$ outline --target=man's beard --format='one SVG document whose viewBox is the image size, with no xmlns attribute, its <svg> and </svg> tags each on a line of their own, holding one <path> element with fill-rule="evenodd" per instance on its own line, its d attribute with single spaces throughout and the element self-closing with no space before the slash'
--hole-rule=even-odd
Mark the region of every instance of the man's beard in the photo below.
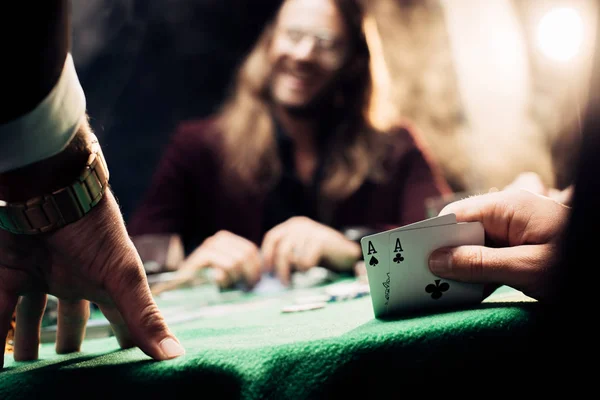
<svg viewBox="0 0 600 400">
<path fill-rule="evenodd" d="M 279 104 L 291 117 L 301 119 L 320 119 L 328 115 L 331 111 L 333 104 L 333 100 L 334 96 L 328 91 L 322 91 L 305 104 L 299 105 L 293 105 Z"/>
<path fill-rule="evenodd" d="M 299 119 L 318 119 L 327 118 L 333 110 L 335 95 L 339 86 L 339 80 L 334 79 L 319 90 L 307 103 L 300 105 L 291 105 L 283 103 L 278 103 L 279 106 L 288 113 L 291 117 Z"/>
</svg>

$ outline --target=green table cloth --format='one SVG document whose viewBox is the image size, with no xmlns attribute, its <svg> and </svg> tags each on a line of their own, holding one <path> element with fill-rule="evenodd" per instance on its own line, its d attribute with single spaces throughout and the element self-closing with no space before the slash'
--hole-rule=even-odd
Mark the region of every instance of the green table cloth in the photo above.
<svg viewBox="0 0 600 400">
<path fill-rule="evenodd" d="M 268 295 L 234 294 L 221 295 L 197 288 L 182 289 L 156 297 L 169 325 L 187 350 L 186 356 L 168 361 L 154 362 L 137 348 L 120 350 L 115 338 L 91 328 L 79 354 L 55 355 L 53 343 L 42 343 L 39 361 L 14 363 L 12 355 L 5 355 L 5 368 L 0 374 L 0 400 L 30 398 L 100 398 L 107 399 L 136 396 L 140 398 L 199 398 L 240 399 L 285 398 L 298 399 L 343 398 L 400 398 L 410 388 L 421 388 L 427 398 L 458 390 L 466 390 L 472 383 L 496 385 L 500 382 L 515 382 L 528 379 L 527 373 L 548 365 L 546 359 L 541 360 L 544 321 L 547 313 L 541 305 L 509 288 L 501 288 L 480 305 L 467 309 L 400 317 L 386 321 L 374 319 L 370 296 L 328 304 L 322 309 L 293 313 L 282 313 L 280 309 L 298 297 L 320 293 L 324 287 Z M 89 323 L 102 322 L 102 317 L 93 316 Z M 512 378 L 502 378 L 503 371 Z"/>
</svg>

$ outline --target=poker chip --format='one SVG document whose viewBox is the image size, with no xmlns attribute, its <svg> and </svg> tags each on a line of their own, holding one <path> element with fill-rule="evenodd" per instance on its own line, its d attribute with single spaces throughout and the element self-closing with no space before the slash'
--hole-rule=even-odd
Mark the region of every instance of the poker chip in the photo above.
<svg viewBox="0 0 600 400">
<path fill-rule="evenodd" d="M 329 302 L 349 300 L 350 299 L 354 299 L 366 296 L 370 294 L 369 285 L 364 283 L 353 282 L 348 284 L 346 283 L 332 286 L 326 289 L 326 293 L 329 297 Z"/>
<path fill-rule="evenodd" d="M 316 302 L 318 303 L 314 303 L 294 304 L 285 306 L 281 308 L 282 313 L 290 313 L 306 311 L 314 310 L 323 308 L 327 305 L 326 304 L 325 302 Z"/>
<path fill-rule="evenodd" d="M 320 295 L 303 296 L 297 297 L 294 299 L 294 303 L 297 304 L 303 304 L 320 303 L 329 302 L 331 297 L 332 296 L 330 296 L 326 294 L 318 294 Z"/>
</svg>

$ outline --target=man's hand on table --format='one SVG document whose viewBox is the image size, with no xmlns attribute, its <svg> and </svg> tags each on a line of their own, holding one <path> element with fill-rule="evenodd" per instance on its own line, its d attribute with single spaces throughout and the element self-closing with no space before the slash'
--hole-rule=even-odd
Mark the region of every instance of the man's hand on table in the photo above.
<svg viewBox="0 0 600 400">
<path fill-rule="evenodd" d="M 332 228 L 305 217 L 293 217 L 274 227 L 265 234 L 261 248 L 265 266 L 268 272 L 274 271 L 281 281 L 285 284 L 289 284 L 292 271 L 305 271 L 321 263 L 331 269 L 339 271 L 351 271 L 355 264 L 361 257 L 361 248 L 357 243 L 348 239 L 341 233 Z"/>
<path fill-rule="evenodd" d="M 150 292 L 142 262 L 127 233 L 119 207 L 111 191 L 107 190 L 104 198 L 83 218 L 52 233 L 37 235 L 15 235 L 0 229 L 0 336 L 5 339 L 15 307 L 17 318 L 14 351 L 15 361 L 32 360 L 38 357 L 41 321 L 45 308 L 47 293 L 59 298 L 56 349 L 58 353 L 78 352 L 82 343 L 89 314 L 89 301 L 96 303 L 109 321 L 122 348 L 137 346 L 148 355 L 157 360 L 169 359 L 183 354 L 184 350 L 167 326 Z M 10 202 L 32 197 L 35 192 L 46 192 L 49 179 L 56 187 L 65 184 L 52 176 L 58 176 L 66 182 L 77 176 L 75 167 L 83 158 L 78 155 L 79 150 L 75 144 L 77 137 L 63 153 L 29 167 L 26 172 L 0 174 L 0 197 Z M 37 182 L 30 187 L 17 186 L 17 182 Z M 66 171 L 72 168 L 72 177 Z"/>
<path fill-rule="evenodd" d="M 228 289 L 239 283 L 243 283 L 249 288 L 253 288 L 261 278 L 261 269 L 262 261 L 258 247 L 250 241 L 231 232 L 222 230 L 206 239 L 179 265 L 175 278 L 166 282 L 157 284 L 152 288 L 154 295 L 170 290 L 176 289 L 194 281 L 199 271 L 210 268 L 215 272 L 214 281 L 221 289 Z"/>
<path fill-rule="evenodd" d="M 230 288 L 240 283 L 250 289 L 254 288 L 261 278 L 261 274 L 274 272 L 281 282 L 287 285 L 291 282 L 291 274 L 295 271 L 304 272 L 321 263 L 332 270 L 352 272 L 361 256 L 360 246 L 336 230 L 305 217 L 294 217 L 270 229 L 265 235 L 260 248 L 249 240 L 227 231 L 221 231 L 208 238 L 181 263 L 175 277 L 167 282 L 156 284 L 153 288 L 153 293 L 157 294 L 184 286 L 196 280 L 199 271 L 211 267 L 215 272 L 215 280 L 220 288 Z"/>
</svg>

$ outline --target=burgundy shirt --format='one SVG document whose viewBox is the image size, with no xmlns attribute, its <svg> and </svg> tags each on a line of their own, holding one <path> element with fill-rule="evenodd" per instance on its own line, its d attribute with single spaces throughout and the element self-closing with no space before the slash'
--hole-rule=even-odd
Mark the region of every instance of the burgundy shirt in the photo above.
<svg viewBox="0 0 600 400">
<path fill-rule="evenodd" d="M 254 193 L 228 190 L 227 185 L 232 183 L 220 179 L 220 137 L 207 129 L 211 120 L 197 120 L 182 123 L 173 135 L 153 177 L 150 187 L 128 222 L 129 235 L 176 233 L 181 235 L 187 252 L 196 248 L 203 240 L 221 230 L 226 230 L 246 238 L 259 245 L 265 232 L 275 224 L 296 213 L 305 214 L 304 210 L 312 210 L 310 204 L 301 205 L 302 201 L 309 202 L 312 197 L 309 191 L 299 192 L 299 196 L 282 196 L 283 192 L 288 193 L 293 181 L 287 175 L 287 181 L 274 186 L 270 193 Z M 391 172 L 390 179 L 384 183 L 377 183 L 367 179 L 360 188 L 346 199 L 337 203 L 327 224 L 338 230 L 359 227 L 376 231 L 404 225 L 427 218 L 425 203 L 426 198 L 449 192 L 448 186 L 431 160 L 415 142 L 412 133 L 403 127 L 394 132 L 386 160 Z M 278 138 L 279 152 L 288 145 Z M 316 214 L 311 213 L 308 217 L 321 222 Z M 282 179 L 286 179 L 285 159 Z M 294 199 L 295 204 L 290 204 L 290 199 Z"/>
</svg>

